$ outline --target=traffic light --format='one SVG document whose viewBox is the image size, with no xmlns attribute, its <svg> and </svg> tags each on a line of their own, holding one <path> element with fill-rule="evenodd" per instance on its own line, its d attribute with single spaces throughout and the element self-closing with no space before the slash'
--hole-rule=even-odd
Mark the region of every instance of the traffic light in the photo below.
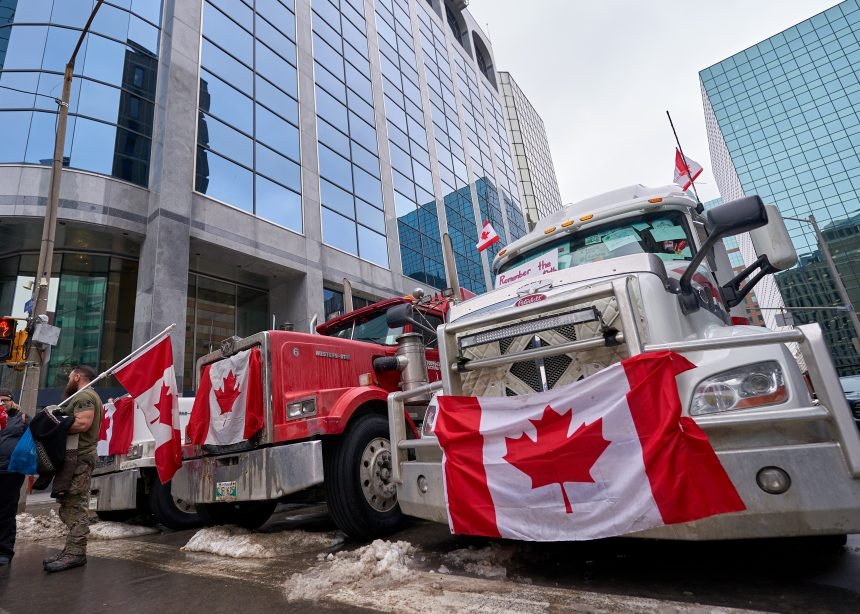
<svg viewBox="0 0 860 614">
<path fill-rule="evenodd" d="M 17 323 L 14 318 L 5 317 L 0 319 L 0 361 L 10 361 L 13 357 L 13 352 L 15 341 Z"/>
</svg>

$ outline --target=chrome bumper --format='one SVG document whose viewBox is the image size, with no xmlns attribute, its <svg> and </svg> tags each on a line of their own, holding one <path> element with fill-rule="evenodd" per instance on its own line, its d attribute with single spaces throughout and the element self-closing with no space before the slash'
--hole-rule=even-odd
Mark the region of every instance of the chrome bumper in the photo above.
<svg viewBox="0 0 860 614">
<path fill-rule="evenodd" d="M 839 445 L 833 443 L 717 453 L 721 461 L 747 508 L 744 512 L 714 516 L 693 522 L 666 526 L 630 535 L 636 537 L 694 541 L 824 535 L 860 532 L 860 480 L 850 478 Z M 403 483 L 398 485 L 398 501 L 405 514 L 447 524 L 448 519 L 444 496 L 442 465 L 437 462 L 406 462 L 401 467 Z M 768 495 L 757 486 L 756 477 L 758 469 L 769 466 L 781 466 L 790 476 L 793 484 L 783 495 Z M 425 493 L 418 487 L 419 477 L 426 488 Z"/>
<path fill-rule="evenodd" d="M 323 479 L 322 442 L 318 441 L 309 441 L 183 461 L 183 469 L 172 479 L 172 491 L 175 496 L 194 504 L 241 501 L 273 500 L 321 483 Z"/>
<path fill-rule="evenodd" d="M 136 508 L 137 483 L 141 473 L 137 470 L 129 470 L 99 475 L 95 475 L 91 478 L 90 489 L 91 497 L 96 497 L 96 506 L 92 509 L 99 511 L 127 510 Z"/>
</svg>

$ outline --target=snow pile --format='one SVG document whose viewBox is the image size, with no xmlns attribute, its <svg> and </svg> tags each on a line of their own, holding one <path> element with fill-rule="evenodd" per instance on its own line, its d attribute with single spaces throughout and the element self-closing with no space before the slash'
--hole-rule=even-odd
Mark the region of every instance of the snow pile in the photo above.
<svg viewBox="0 0 860 614">
<path fill-rule="evenodd" d="M 393 542 L 376 540 L 370 544 L 352 551 L 343 551 L 325 556 L 323 562 L 304 573 L 296 573 L 286 582 L 285 591 L 288 600 L 317 600 L 339 590 L 370 592 L 380 589 L 389 589 L 393 586 L 403 583 L 410 577 L 409 567 L 416 549 L 408 542 L 403 541 Z"/>
<path fill-rule="evenodd" d="M 181 550 L 187 552 L 200 552 L 236 558 L 274 558 L 300 552 L 337 546 L 345 540 L 344 535 L 336 532 L 309 532 L 300 530 L 286 531 L 275 533 L 257 533 L 233 526 L 218 526 L 198 531 Z"/>
<path fill-rule="evenodd" d="M 151 527 L 104 521 L 90 525 L 90 537 L 94 539 L 105 540 L 119 539 L 159 533 L 158 529 Z"/>
<path fill-rule="evenodd" d="M 466 573 L 490 579 L 505 579 L 507 575 L 506 565 L 514 555 L 514 550 L 494 543 L 483 548 L 467 548 L 455 550 L 444 555 L 442 559 L 452 568 L 465 571 Z M 440 568 L 439 573 L 445 573 L 449 571 L 446 566 L 444 571 Z"/>
<path fill-rule="evenodd" d="M 60 519 L 55 510 L 51 509 L 47 514 L 39 515 L 34 515 L 27 513 L 21 513 L 16 516 L 17 532 L 17 538 L 23 540 L 36 540 L 60 538 L 64 538 L 67 532 L 66 527 Z"/>
</svg>

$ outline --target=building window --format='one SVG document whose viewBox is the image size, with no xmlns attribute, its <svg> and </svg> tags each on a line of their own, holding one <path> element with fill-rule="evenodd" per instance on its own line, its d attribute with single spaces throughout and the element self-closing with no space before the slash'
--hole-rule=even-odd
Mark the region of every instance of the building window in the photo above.
<svg viewBox="0 0 860 614">
<path fill-rule="evenodd" d="M 300 142 L 299 130 L 294 7 L 292 1 L 271 0 L 257 2 L 255 9 L 239 1 L 207 0 L 204 4 L 199 96 L 198 139 L 195 190 L 297 232 L 303 232 L 301 197 Z"/>
<path fill-rule="evenodd" d="M 324 288 L 324 308 L 326 321 L 339 316 L 344 315 L 344 296 L 342 291 Z M 353 309 L 360 309 L 376 302 L 368 299 L 353 295 Z"/>
<path fill-rule="evenodd" d="M 64 166 L 112 176 L 144 186 L 148 184 L 161 14 L 161 1 L 134 0 L 122 8 L 112 5 L 103 7 L 85 39 L 77 59 L 64 154 Z M 0 163 L 51 165 L 57 119 L 55 97 L 61 89 L 65 65 L 93 4 L 90 0 L 7 0 L 0 12 L 0 124 L 9 128 L 0 146 Z M 140 110 L 135 118 L 129 118 L 127 111 L 131 99 L 137 99 Z M 136 137 L 137 143 L 131 152 L 126 149 L 126 141 Z"/>
</svg>

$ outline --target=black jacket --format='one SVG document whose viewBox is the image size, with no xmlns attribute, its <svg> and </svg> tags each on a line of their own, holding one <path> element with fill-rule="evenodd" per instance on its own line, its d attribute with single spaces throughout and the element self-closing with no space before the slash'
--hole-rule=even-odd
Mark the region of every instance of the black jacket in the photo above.
<svg viewBox="0 0 860 614">
<path fill-rule="evenodd" d="M 19 440 L 28 427 L 25 421 L 25 416 L 19 409 L 9 409 L 8 414 L 7 424 L 4 429 L 0 430 L 0 473 L 6 473 L 12 453 Z"/>
<path fill-rule="evenodd" d="M 42 444 L 51 462 L 58 470 L 63 466 L 66 455 L 66 441 L 69 429 L 74 423 L 74 417 L 54 414 L 50 414 L 46 411 L 39 411 L 31 421 L 30 430 L 35 441 Z"/>
</svg>

